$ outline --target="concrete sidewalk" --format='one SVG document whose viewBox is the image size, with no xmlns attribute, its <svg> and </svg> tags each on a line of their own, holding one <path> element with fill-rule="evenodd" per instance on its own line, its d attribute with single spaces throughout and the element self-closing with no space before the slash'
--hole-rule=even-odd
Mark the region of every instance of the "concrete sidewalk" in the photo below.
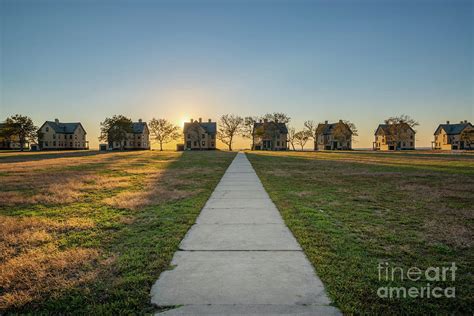
<svg viewBox="0 0 474 316">
<path fill-rule="evenodd" d="M 181 307 L 163 312 L 158 315 L 340 315 L 339 311 L 331 306 L 323 285 L 292 234 L 284 223 L 278 211 L 266 192 L 245 154 L 239 153 L 229 167 L 199 216 L 196 223 L 186 235 L 172 261 L 174 269 L 163 272 L 151 290 L 151 303 L 161 307 L 181 305 Z"/>
</svg>

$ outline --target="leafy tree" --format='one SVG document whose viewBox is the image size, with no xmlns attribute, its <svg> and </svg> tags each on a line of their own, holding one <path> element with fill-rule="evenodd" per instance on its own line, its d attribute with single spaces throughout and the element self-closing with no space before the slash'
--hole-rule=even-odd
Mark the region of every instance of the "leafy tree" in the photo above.
<svg viewBox="0 0 474 316">
<path fill-rule="evenodd" d="M 13 137 L 17 137 L 20 144 L 20 150 L 24 152 L 25 145 L 31 142 L 35 142 L 38 137 L 37 130 L 38 132 L 38 127 L 34 125 L 33 121 L 30 117 L 17 114 L 6 119 L 4 127 L 2 131 L 3 136 L 10 141 Z"/>
<path fill-rule="evenodd" d="M 248 138 L 252 140 L 252 143 L 251 148 L 253 149 L 255 144 L 254 143 L 254 136 L 256 132 L 255 127 L 255 123 L 260 122 L 258 121 L 262 118 L 255 116 L 248 116 L 244 118 L 244 120 L 241 131 L 241 136 L 245 138 Z"/>
<path fill-rule="evenodd" d="M 163 149 L 163 144 L 165 144 L 178 139 L 181 136 L 179 132 L 180 128 L 172 123 L 165 119 L 157 119 L 153 118 L 149 123 L 149 128 L 153 138 L 160 144 L 160 151 L 164 150 Z"/>
<path fill-rule="evenodd" d="M 226 114 L 221 116 L 219 123 L 218 139 L 228 146 L 229 151 L 232 151 L 232 144 L 235 136 L 241 134 L 244 124 L 244 119 L 239 116 L 231 114 Z"/>
<path fill-rule="evenodd" d="M 275 113 L 268 113 L 263 116 L 263 119 L 267 119 L 269 121 L 278 122 L 288 124 L 291 120 L 291 119 L 287 114 L 278 112 L 273 112 Z"/>
<path fill-rule="evenodd" d="M 303 130 L 295 133 L 294 137 L 294 141 L 296 144 L 301 146 L 301 150 L 303 151 L 305 145 L 310 138 L 310 135 L 308 131 L 307 130 Z"/>
<path fill-rule="evenodd" d="M 115 115 L 111 118 L 107 118 L 102 122 L 100 123 L 101 127 L 101 133 L 99 137 L 99 141 L 106 141 L 110 144 L 116 142 L 120 144 L 120 149 L 123 150 L 127 139 L 127 134 L 132 132 L 132 123 L 133 123 L 131 119 L 122 115 Z"/>
<path fill-rule="evenodd" d="M 288 127 L 288 141 L 291 146 L 292 146 L 293 150 L 295 150 L 295 137 L 296 131 L 294 127 L 290 127 L 289 129 Z"/>
</svg>

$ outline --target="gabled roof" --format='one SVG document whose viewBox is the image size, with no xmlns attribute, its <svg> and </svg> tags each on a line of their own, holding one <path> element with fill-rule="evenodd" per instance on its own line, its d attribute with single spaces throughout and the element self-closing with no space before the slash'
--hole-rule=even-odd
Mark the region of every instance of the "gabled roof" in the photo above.
<svg viewBox="0 0 474 316">
<path fill-rule="evenodd" d="M 262 127 L 265 129 L 269 128 L 271 126 L 278 128 L 279 132 L 283 134 L 288 134 L 288 130 L 286 124 L 281 122 L 277 122 L 269 121 L 267 122 L 255 122 L 254 125 L 254 129 L 256 129 Z"/>
<path fill-rule="evenodd" d="M 377 135 L 379 130 L 383 131 L 384 134 L 389 135 L 391 134 L 391 130 L 390 127 L 394 124 L 379 124 L 378 127 L 375 132 L 374 135 Z M 413 131 L 413 133 L 417 133 L 416 132 L 409 124 L 405 123 L 398 123 L 401 124 L 406 125 L 409 129 Z"/>
<path fill-rule="evenodd" d="M 343 124 L 347 129 L 347 130 L 351 135 L 352 133 L 352 132 L 350 128 L 345 123 L 341 122 L 336 122 L 338 123 L 319 123 L 316 129 L 316 134 L 329 135 L 333 133 L 336 128 L 339 124 Z"/>
<path fill-rule="evenodd" d="M 434 133 L 435 135 L 439 133 L 442 128 L 448 135 L 456 135 L 461 134 L 463 130 L 467 127 L 472 127 L 471 123 L 467 122 L 468 123 L 448 124 L 440 124 Z"/>
<path fill-rule="evenodd" d="M 198 124 L 205 130 L 207 134 L 212 135 L 216 134 L 217 130 L 217 126 L 216 122 L 201 122 L 196 121 L 192 122 L 185 122 L 184 125 L 183 131 L 186 131 L 190 126 L 194 124 Z"/>
<path fill-rule="evenodd" d="M 132 132 L 135 134 L 142 134 L 148 127 L 146 122 L 133 122 L 132 125 Z"/>
<path fill-rule="evenodd" d="M 46 124 L 48 124 L 56 133 L 67 134 L 73 134 L 76 129 L 80 126 L 81 126 L 85 133 L 85 130 L 80 122 L 68 123 L 64 123 L 53 121 L 46 121 L 40 128 L 40 129 Z"/>
</svg>

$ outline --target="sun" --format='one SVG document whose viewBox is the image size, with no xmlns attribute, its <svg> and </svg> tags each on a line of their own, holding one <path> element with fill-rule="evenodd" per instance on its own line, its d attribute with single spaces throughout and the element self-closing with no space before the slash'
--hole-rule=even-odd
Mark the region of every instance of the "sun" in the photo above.
<svg viewBox="0 0 474 316">
<path fill-rule="evenodd" d="M 181 118 L 179 121 L 180 127 L 183 127 L 185 122 L 189 122 L 189 118 Z"/>
</svg>

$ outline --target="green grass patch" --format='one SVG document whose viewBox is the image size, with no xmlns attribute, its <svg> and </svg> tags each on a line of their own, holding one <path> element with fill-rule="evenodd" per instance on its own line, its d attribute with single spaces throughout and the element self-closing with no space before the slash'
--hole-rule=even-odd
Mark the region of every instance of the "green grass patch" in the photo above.
<svg viewBox="0 0 474 316">
<path fill-rule="evenodd" d="M 457 155 L 410 153 L 397 154 L 344 152 L 326 153 L 305 152 L 263 153 L 251 152 L 248 157 L 271 197 L 278 207 L 285 221 L 299 242 L 321 278 L 335 304 L 345 313 L 368 314 L 473 314 L 474 273 L 473 266 L 474 215 L 472 207 L 474 203 L 474 162 L 471 155 Z M 392 267 L 402 267 L 405 271 L 412 266 L 424 270 L 430 267 L 443 267 L 455 262 L 457 268 L 455 281 L 431 282 L 431 286 L 456 287 L 456 298 L 380 298 L 376 291 L 381 287 L 423 287 L 428 282 L 424 279 L 416 282 L 397 277 L 393 280 L 379 279 L 378 265 L 386 262 Z"/>
</svg>

